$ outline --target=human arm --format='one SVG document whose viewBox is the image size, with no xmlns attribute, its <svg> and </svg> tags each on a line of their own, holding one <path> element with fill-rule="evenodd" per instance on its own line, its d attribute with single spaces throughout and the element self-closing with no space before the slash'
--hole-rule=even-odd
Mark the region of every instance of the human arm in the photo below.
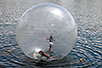
<svg viewBox="0 0 102 68">
<path fill-rule="evenodd" d="M 52 37 L 53 41 L 57 41 L 53 38 Z"/>
<path fill-rule="evenodd" d="M 48 36 L 47 38 L 46 36 L 46 40 L 49 40 Z"/>
</svg>

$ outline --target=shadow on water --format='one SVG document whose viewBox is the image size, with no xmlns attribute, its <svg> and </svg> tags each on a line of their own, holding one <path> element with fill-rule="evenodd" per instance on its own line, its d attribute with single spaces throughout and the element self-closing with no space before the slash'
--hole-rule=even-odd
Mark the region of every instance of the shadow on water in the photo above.
<svg viewBox="0 0 102 68">
<path fill-rule="evenodd" d="M 39 60 L 41 61 L 30 59 L 30 58 L 26 56 L 20 64 L 22 65 L 16 67 L 22 67 L 20 68 L 25 67 L 38 67 L 36 68 L 45 67 L 60 67 L 67 66 L 71 67 L 70 60 L 67 58 L 66 57 L 63 59 L 50 61 L 45 61 Z"/>
<path fill-rule="evenodd" d="M 21 68 L 25 67 L 23 68 L 30 67 L 37 67 L 35 68 L 49 67 L 49 68 L 52 67 L 60 67 L 58 68 L 63 67 L 69 67 L 69 68 L 73 67 L 74 68 L 74 64 L 76 68 L 76 65 L 78 67 L 86 67 L 90 65 L 88 65 L 84 64 L 89 62 L 88 61 L 84 61 L 80 62 L 77 58 L 78 57 L 73 56 L 75 57 L 69 55 L 67 56 L 62 59 L 50 61 L 44 61 L 40 60 L 40 61 L 32 59 L 26 56 L 22 58 L 22 62 L 15 62 L 15 61 L 13 62 L 19 65 L 15 68 L 19 67 Z M 83 66 L 82 65 L 83 63 Z"/>
</svg>

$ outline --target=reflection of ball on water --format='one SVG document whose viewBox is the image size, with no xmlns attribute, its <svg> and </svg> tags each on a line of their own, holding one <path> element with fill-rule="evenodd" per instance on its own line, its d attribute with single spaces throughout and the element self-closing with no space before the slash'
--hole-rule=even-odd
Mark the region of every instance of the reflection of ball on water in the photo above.
<svg viewBox="0 0 102 68">
<path fill-rule="evenodd" d="M 74 45 L 76 40 L 77 32 L 76 26 L 73 18 L 69 12 L 65 9 L 62 7 L 58 5 L 52 4 L 39 4 L 41 5 L 37 5 L 27 10 L 22 16 L 20 22 L 19 22 L 17 27 L 16 30 L 17 41 L 20 46 L 20 47 L 25 54 L 29 57 L 34 59 L 38 59 L 40 55 L 39 56 L 38 52 L 40 49 L 46 52 L 47 50 L 48 52 L 49 46 L 49 41 L 46 40 L 46 37 L 52 35 L 56 41 L 55 41 L 53 46 L 52 47 L 53 54 L 57 59 L 62 58 L 68 54 L 70 52 Z"/>
</svg>

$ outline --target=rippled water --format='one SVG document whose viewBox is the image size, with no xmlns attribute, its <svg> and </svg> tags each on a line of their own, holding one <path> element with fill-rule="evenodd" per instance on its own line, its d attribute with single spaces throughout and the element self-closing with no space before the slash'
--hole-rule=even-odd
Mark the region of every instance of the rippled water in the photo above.
<svg viewBox="0 0 102 68">
<path fill-rule="evenodd" d="M 54 67 L 63 68 L 77 68 L 77 67 L 81 68 L 85 67 L 92 68 L 101 68 L 102 66 L 102 8 L 101 3 L 102 5 L 102 0 L 24 0 L 26 1 L 20 0 L 0 0 L 0 67 L 7 67 L 14 68 L 12 67 L 21 68 L 44 68 L 51 67 L 56 68 Z M 24 54 L 19 47 L 16 41 L 15 29 L 17 24 L 18 23 L 21 16 L 27 9 L 39 3 L 55 3 L 60 5 L 65 8 L 71 13 L 75 20 L 77 24 L 78 28 L 78 35 L 76 43 L 73 49 L 64 59 L 47 62 L 43 62 L 41 61 L 39 62 L 35 60 L 33 60 L 24 55 Z M 6 52 L 10 49 L 11 52 L 10 53 Z M 80 59 L 84 60 L 81 62 L 78 60 Z"/>
</svg>

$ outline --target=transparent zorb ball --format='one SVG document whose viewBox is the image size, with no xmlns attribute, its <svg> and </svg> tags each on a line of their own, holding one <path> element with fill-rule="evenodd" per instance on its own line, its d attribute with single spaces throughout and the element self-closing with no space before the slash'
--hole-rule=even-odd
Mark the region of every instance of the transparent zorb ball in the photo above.
<svg viewBox="0 0 102 68">
<path fill-rule="evenodd" d="M 56 41 L 52 43 L 54 43 L 54 44 L 51 49 L 52 52 L 53 50 L 53 54 L 51 55 L 54 55 L 56 59 L 59 59 L 65 57 L 72 49 L 76 41 L 77 34 L 77 30 L 75 22 L 72 16 L 67 10 L 60 6 L 55 4 L 43 3 L 45 4 L 40 4 L 32 7 L 25 12 L 22 16 L 17 26 L 16 31 L 16 35 L 17 41 L 20 47 L 25 54 L 29 57 L 35 59 L 39 59 L 41 55 L 37 52 L 41 50 L 44 52 L 47 52 L 49 48 L 49 41 L 45 39 L 47 38 L 45 37 L 50 37 L 48 36 L 52 35 Z"/>
</svg>

